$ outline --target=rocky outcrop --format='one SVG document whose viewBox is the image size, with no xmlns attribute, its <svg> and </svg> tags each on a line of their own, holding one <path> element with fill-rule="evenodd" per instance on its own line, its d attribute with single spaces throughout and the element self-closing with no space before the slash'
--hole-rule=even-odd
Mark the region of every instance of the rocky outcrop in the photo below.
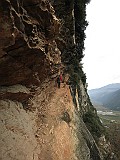
<svg viewBox="0 0 120 160">
<path fill-rule="evenodd" d="M 1 0 L 0 3 L 0 55 L 0 122 L 0 160 L 11 160 L 15 159 L 22 160 L 84 160 L 98 160 L 103 158 L 93 137 L 83 121 L 83 116 L 92 108 L 93 113 L 97 115 L 95 110 L 90 102 L 87 92 L 85 78 L 80 61 L 83 56 L 84 42 L 85 35 L 84 34 L 85 27 L 87 26 L 85 19 L 85 9 L 87 1 L 80 1 L 76 0 L 72 1 L 61 0 L 57 1 L 51 0 Z M 60 89 L 56 86 L 56 77 L 61 71 L 63 75 L 63 82 Z"/>
<path fill-rule="evenodd" d="M 35 84 L 39 84 L 39 81 L 43 81 L 52 71 L 53 64 L 60 64 L 60 52 L 57 46 L 55 41 L 55 37 L 58 33 L 60 25 L 59 20 L 55 16 L 54 11 L 52 7 L 48 2 L 44 1 L 13 1 L 3 0 L 0 2 L 1 18 L 0 22 L 1 24 L 1 29 L 0 33 L 1 37 L 0 46 L 0 74 L 1 79 L 0 80 L 0 85 L 13 85 L 23 83 L 26 85 Z"/>
<path fill-rule="evenodd" d="M 31 97 L 32 97 L 32 94 L 29 89 L 24 86 L 20 85 L 13 85 L 15 86 L 5 87 L 1 87 L 0 90 L 0 99 L 5 100 L 3 99 L 8 99 L 24 103 L 26 101 Z"/>
<path fill-rule="evenodd" d="M 37 145 L 37 141 L 35 137 L 36 129 L 35 122 L 36 118 L 36 114 L 35 112 L 30 114 L 26 113 L 27 112 L 23 109 L 23 105 L 21 103 L 9 100 L 1 100 L 0 103 L 0 159 L 3 160 L 23 159 L 26 160 L 34 159 L 37 153 L 36 149 Z"/>
</svg>

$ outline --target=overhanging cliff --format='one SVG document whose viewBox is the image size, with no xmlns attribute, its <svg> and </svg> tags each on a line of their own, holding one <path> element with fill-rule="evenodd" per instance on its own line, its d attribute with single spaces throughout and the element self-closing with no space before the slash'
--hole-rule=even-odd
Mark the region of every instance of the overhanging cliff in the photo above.
<svg viewBox="0 0 120 160">
<path fill-rule="evenodd" d="M 57 1 L 51 0 L 0 0 L 0 13 L 1 17 L 0 22 L 1 25 L 0 30 L 0 97 L 0 122 L 1 126 L 0 131 L 0 160 L 14 160 L 12 159 L 22 160 L 99 160 L 103 159 L 94 139 L 90 132 L 92 128 L 87 124 L 87 128 L 83 120 L 86 122 L 86 116 L 89 111 L 97 118 L 96 110 L 93 107 L 88 97 L 86 85 L 86 77 L 82 69 L 81 59 L 83 58 L 85 31 L 87 24 L 85 19 L 86 15 L 85 9 L 88 1 L 82 0 L 74 0 L 70 1 L 62 0 Z M 60 89 L 56 84 L 56 77 L 61 71 L 63 75 L 63 82 Z M 99 138 L 101 134 L 99 131 Z"/>
</svg>

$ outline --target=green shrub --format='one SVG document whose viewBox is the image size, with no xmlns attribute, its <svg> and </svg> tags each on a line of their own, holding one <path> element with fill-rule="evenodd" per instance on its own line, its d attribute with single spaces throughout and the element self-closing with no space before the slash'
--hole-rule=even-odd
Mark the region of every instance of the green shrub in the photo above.
<svg viewBox="0 0 120 160">
<path fill-rule="evenodd" d="M 105 133 L 105 130 L 101 122 L 100 121 L 99 116 L 98 118 L 97 113 L 96 115 L 93 111 L 89 110 L 88 112 L 83 115 L 83 120 L 86 125 L 88 129 L 91 133 L 95 139 L 97 142 L 97 140 L 101 135 Z"/>
</svg>

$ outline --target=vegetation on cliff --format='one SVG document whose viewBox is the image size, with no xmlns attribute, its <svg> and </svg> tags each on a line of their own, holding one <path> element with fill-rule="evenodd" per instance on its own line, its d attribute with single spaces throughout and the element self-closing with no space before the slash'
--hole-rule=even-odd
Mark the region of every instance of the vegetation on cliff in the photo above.
<svg viewBox="0 0 120 160">
<path fill-rule="evenodd" d="M 91 110 L 90 110 L 83 115 L 83 120 L 85 123 L 87 127 L 95 139 L 96 141 L 97 142 L 100 137 L 105 133 L 105 129 L 101 123 L 99 117 L 96 115 L 98 114 L 96 114 Z"/>
<path fill-rule="evenodd" d="M 74 8 L 74 19 L 75 27 L 74 25 L 75 33 L 74 31 L 75 37 L 75 44 L 71 47 L 73 48 L 69 48 L 72 50 L 72 55 L 71 53 L 70 55 L 68 51 L 66 54 L 69 54 L 69 61 L 68 59 L 67 64 L 68 65 L 70 69 L 70 73 L 71 77 L 75 77 L 75 81 L 77 82 L 81 79 L 84 85 L 86 84 L 86 76 L 84 72 L 83 73 L 83 69 L 82 66 L 81 61 L 84 56 L 83 52 L 85 48 L 84 45 L 84 41 L 86 37 L 85 32 L 87 25 L 88 27 L 88 22 L 86 20 L 86 5 L 88 2 L 87 0 L 87 2 L 83 0 L 76 0 L 73 2 Z"/>
</svg>

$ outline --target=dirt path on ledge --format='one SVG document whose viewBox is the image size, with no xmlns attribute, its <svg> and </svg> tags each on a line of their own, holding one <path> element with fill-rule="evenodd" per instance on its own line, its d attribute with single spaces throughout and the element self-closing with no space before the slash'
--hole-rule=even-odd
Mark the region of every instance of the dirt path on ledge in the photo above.
<svg viewBox="0 0 120 160">
<path fill-rule="evenodd" d="M 36 122 L 37 124 L 37 131 L 35 136 L 39 145 L 38 149 L 39 153 L 39 160 L 72 160 L 74 156 L 74 151 L 75 145 L 74 147 L 74 142 L 71 124 L 71 120 L 73 115 L 74 109 L 73 103 L 71 97 L 69 89 L 69 86 L 62 84 L 60 89 L 56 87 L 55 86 L 54 82 L 49 82 L 48 84 L 44 84 L 44 85 L 41 90 L 38 88 L 36 95 L 32 101 L 34 110 L 37 106 L 38 112 L 38 117 Z"/>
</svg>

